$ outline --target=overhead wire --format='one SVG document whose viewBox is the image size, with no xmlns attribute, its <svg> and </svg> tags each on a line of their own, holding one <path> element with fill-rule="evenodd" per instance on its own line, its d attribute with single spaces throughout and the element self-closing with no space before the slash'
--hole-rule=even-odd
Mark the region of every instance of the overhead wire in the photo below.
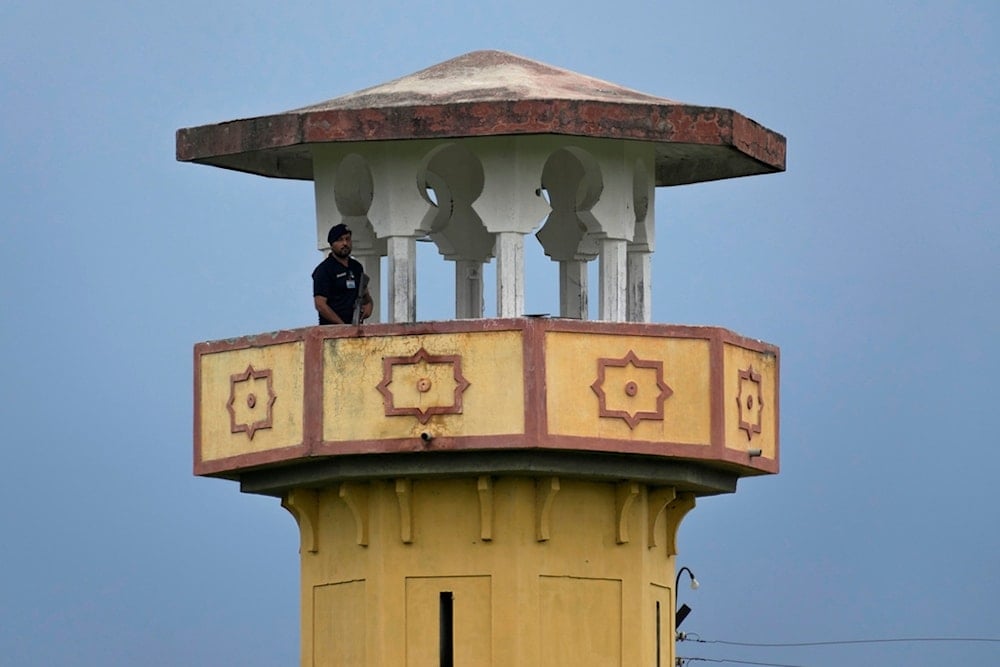
<svg viewBox="0 0 1000 667">
<path fill-rule="evenodd" d="M 951 643 L 961 642 L 978 643 L 1000 643 L 1000 638 L 982 637 L 908 637 L 820 641 L 806 642 L 774 642 L 770 643 L 756 642 L 742 642 L 726 640 L 713 640 L 703 639 L 695 633 L 678 633 L 677 641 L 690 641 L 703 644 L 716 644 L 730 646 L 768 648 L 787 648 L 865 644 L 946 642 Z M 784 663 L 758 662 L 727 658 L 683 657 L 677 656 L 678 664 L 683 665 L 692 661 L 753 665 L 772 667 L 807 667 L 803 665 L 792 665 Z"/>
<path fill-rule="evenodd" d="M 807 667 L 803 665 L 795 665 L 784 663 L 758 662 L 733 659 L 706 658 L 700 657 L 678 657 L 679 664 L 683 665 L 688 662 L 694 661 L 698 661 L 718 663 L 726 663 L 752 665 L 771 667 Z"/>
<path fill-rule="evenodd" d="M 692 641 L 698 643 L 751 647 L 779 648 L 861 644 L 935 642 L 961 642 L 1000 643 L 1000 638 L 968 637 L 912 637 L 842 640 L 805 642 L 767 643 L 741 642 L 722 640 L 708 640 L 702 639 L 696 635 L 692 637 L 692 632 L 678 637 L 678 641 Z"/>
</svg>

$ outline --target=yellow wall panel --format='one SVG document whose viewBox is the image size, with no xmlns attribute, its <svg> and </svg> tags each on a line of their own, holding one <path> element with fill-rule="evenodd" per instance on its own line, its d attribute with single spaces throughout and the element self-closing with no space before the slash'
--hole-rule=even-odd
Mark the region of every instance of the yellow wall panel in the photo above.
<svg viewBox="0 0 1000 667">
<path fill-rule="evenodd" d="M 303 342 L 290 342 L 276 345 L 223 351 L 200 356 L 200 422 L 201 460 L 207 461 L 297 445 L 303 441 Z M 246 429 L 233 432 L 233 424 Z M 232 398 L 232 416 L 228 407 Z"/>
<path fill-rule="evenodd" d="M 775 356 L 750 350 L 728 343 L 724 349 L 724 364 L 723 379 L 724 391 L 723 410 L 725 417 L 725 442 L 727 447 L 744 451 L 751 449 L 761 449 L 763 457 L 775 459 L 777 436 L 777 366 Z"/>
<path fill-rule="evenodd" d="M 608 667 L 621 664 L 622 650 L 621 640 L 622 624 L 621 582 L 616 580 L 541 576 L 539 581 L 541 642 L 541 664 L 551 667 Z"/>
<path fill-rule="evenodd" d="M 704 340 L 674 338 L 547 332 L 545 342 L 548 429 L 552 434 L 626 440 L 666 441 L 693 444 L 708 444 L 710 435 L 709 367 L 709 343 Z M 600 396 L 592 387 L 599 378 L 603 364 L 605 380 L 599 385 L 604 395 L 603 410 Z M 657 406 L 657 398 L 663 391 L 657 382 L 660 378 L 671 393 Z M 607 413 L 623 413 L 625 416 L 611 416 Z M 627 416 L 634 417 L 634 422 L 630 425 Z"/>
<path fill-rule="evenodd" d="M 457 667 L 478 667 L 492 664 L 492 601 L 490 576 L 470 576 L 466 577 L 407 577 L 406 585 L 406 667 L 441 667 L 441 593 L 450 594 L 452 609 L 453 665 Z"/>
<path fill-rule="evenodd" d="M 340 338 L 324 341 L 324 441 L 343 441 L 414 437 L 425 431 L 437 436 L 454 435 L 470 436 L 524 433 L 524 373 L 521 332 L 501 331 L 388 337 Z M 388 358 L 406 358 L 417 354 L 422 348 L 432 359 L 417 359 L 410 363 L 399 362 L 393 366 L 391 381 L 384 389 L 391 393 L 394 407 L 426 411 L 455 405 L 455 365 L 452 359 L 441 361 L 434 357 L 456 357 L 460 362 L 460 376 L 469 383 L 461 393 L 461 414 L 430 414 L 423 424 L 417 414 L 387 415 L 385 397 L 378 388 L 384 377 L 383 359 Z"/>
<path fill-rule="evenodd" d="M 313 667 L 355 667 L 366 664 L 366 634 L 365 581 L 352 581 L 313 587 Z"/>
</svg>

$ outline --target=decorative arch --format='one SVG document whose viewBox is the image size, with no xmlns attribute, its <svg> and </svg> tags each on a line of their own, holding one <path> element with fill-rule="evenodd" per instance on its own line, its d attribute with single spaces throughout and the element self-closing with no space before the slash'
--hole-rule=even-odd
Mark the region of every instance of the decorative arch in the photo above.
<svg viewBox="0 0 1000 667">
<path fill-rule="evenodd" d="M 549 257 L 557 261 L 592 260 L 597 254 L 597 249 L 587 234 L 599 231 L 599 225 L 590 210 L 598 201 L 603 191 L 603 177 L 597 160 L 592 154 L 578 147 L 568 146 L 554 151 L 549 157 L 542 170 L 541 186 L 546 191 L 551 209 L 536 237 Z"/>
<path fill-rule="evenodd" d="M 492 257 L 494 241 L 493 235 L 487 231 L 480 217 L 473 208 L 473 204 L 483 192 L 485 179 L 482 163 L 468 148 L 453 142 L 440 145 L 431 150 L 423 160 L 417 179 L 421 194 L 432 207 L 425 217 L 423 227 L 430 230 L 430 236 L 443 256 L 449 259 L 458 259 L 485 262 Z"/>
</svg>

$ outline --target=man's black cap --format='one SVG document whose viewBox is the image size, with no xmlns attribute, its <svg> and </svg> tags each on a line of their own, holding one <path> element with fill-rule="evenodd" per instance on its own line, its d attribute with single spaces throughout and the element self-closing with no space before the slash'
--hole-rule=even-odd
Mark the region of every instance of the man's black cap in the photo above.
<svg viewBox="0 0 1000 667">
<path fill-rule="evenodd" d="M 340 223 L 335 225 L 329 230 L 327 238 L 329 244 L 331 244 L 345 234 L 350 234 L 351 232 L 350 228 L 345 223 Z"/>
</svg>

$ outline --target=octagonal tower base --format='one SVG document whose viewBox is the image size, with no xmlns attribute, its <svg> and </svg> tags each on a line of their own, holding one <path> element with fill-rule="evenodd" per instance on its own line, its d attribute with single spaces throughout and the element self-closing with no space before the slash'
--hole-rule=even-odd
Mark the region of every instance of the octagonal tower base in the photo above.
<svg viewBox="0 0 1000 667">
<path fill-rule="evenodd" d="M 673 665 L 673 538 L 681 516 L 695 504 L 693 494 L 631 482 L 603 482 L 564 476 L 481 475 L 476 477 L 381 479 L 290 491 L 283 504 L 297 517 L 302 533 L 302 665 L 410 665 L 432 667 L 443 665 Z"/>
<path fill-rule="evenodd" d="M 242 491 L 277 496 L 298 521 L 301 536 L 302 666 L 613 665 L 673 665 L 675 538 L 679 523 L 699 495 L 733 492 L 740 476 L 778 472 L 778 350 L 719 328 L 524 318 L 344 327 L 316 327 L 196 345 L 196 473 L 240 480 Z"/>
</svg>

